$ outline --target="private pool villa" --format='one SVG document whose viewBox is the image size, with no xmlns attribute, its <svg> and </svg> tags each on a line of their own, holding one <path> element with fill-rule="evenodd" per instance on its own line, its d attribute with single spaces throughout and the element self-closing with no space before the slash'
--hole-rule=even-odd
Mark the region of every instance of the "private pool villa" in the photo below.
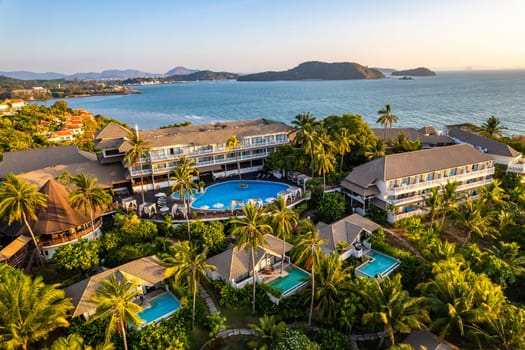
<svg viewBox="0 0 525 350">
<path fill-rule="evenodd" d="M 367 261 L 355 269 L 356 276 L 359 276 L 371 278 L 386 277 L 399 266 L 400 262 L 399 260 L 389 256 L 385 254 L 374 250 L 370 250 L 365 256 Z"/>
</svg>

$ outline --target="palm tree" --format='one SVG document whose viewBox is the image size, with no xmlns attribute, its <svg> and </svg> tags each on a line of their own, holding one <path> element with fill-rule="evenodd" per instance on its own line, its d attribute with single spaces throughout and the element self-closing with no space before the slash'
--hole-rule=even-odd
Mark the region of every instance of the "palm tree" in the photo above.
<svg viewBox="0 0 525 350">
<path fill-rule="evenodd" d="M 94 210 L 104 210 L 112 201 L 112 196 L 101 188 L 97 187 L 98 179 L 83 173 L 81 173 L 71 178 L 71 182 L 76 188 L 69 194 L 69 201 L 74 208 L 84 208 L 85 215 L 89 214 L 91 221 L 92 231 L 95 232 L 94 221 Z"/>
<path fill-rule="evenodd" d="M 294 248 L 296 260 L 299 263 L 303 263 L 305 268 L 310 269 L 311 273 L 311 295 L 310 308 L 308 322 L 308 328 L 311 329 L 311 322 L 313 311 L 315 295 L 315 270 L 320 264 L 323 254 L 321 246 L 327 243 L 327 240 L 319 238 L 319 231 L 315 229 L 313 230 L 309 230 L 305 233 L 299 236 Z"/>
<path fill-rule="evenodd" d="M 376 278 L 367 290 L 362 291 L 363 298 L 368 301 L 370 311 L 362 315 L 363 323 L 376 322 L 383 325 L 385 330 L 389 335 L 391 344 L 395 346 L 395 330 L 405 333 L 409 333 L 414 329 L 419 329 L 423 327 L 424 323 L 429 320 L 427 312 L 420 306 L 425 298 L 417 297 L 411 297 L 407 291 L 403 289 L 400 274 L 396 274 L 393 278 L 387 277 L 380 282 Z"/>
<path fill-rule="evenodd" d="M 142 205 L 145 201 L 144 196 L 144 189 L 143 164 L 142 160 L 151 149 L 148 143 L 139 137 L 138 130 L 136 132 L 130 131 L 127 136 L 127 142 L 129 143 L 130 147 L 125 156 L 124 161 L 128 163 L 131 168 L 139 164 L 140 168 L 141 185 Z"/>
<path fill-rule="evenodd" d="M 195 163 L 194 159 L 187 159 L 184 155 L 180 160 L 179 164 L 173 169 L 171 178 L 174 182 L 171 188 L 171 192 L 176 192 L 183 203 L 185 207 L 185 215 L 189 240 L 191 240 L 190 224 L 189 220 L 190 212 L 190 200 L 198 188 L 198 184 L 194 183 L 193 180 L 199 173 L 194 167 Z"/>
<path fill-rule="evenodd" d="M 367 145 L 366 151 L 364 153 L 365 157 L 366 157 L 371 160 L 379 158 L 385 155 L 385 145 L 382 139 L 376 139 L 373 141 L 371 141 L 371 143 Z"/>
<path fill-rule="evenodd" d="M 319 312 L 320 317 L 331 322 L 335 320 L 344 298 L 350 286 L 352 273 L 349 266 L 345 267 L 340 259 L 338 254 L 332 254 L 322 258 L 316 275 L 317 285 L 315 292 L 316 308 Z"/>
<path fill-rule="evenodd" d="M 484 204 L 494 206 L 498 208 L 503 208 L 507 205 L 507 201 L 509 197 L 505 192 L 505 190 L 501 187 L 502 183 L 499 179 L 494 179 L 491 183 L 481 188 L 480 188 L 479 192 L 481 200 Z"/>
<path fill-rule="evenodd" d="M 306 137 L 304 132 L 307 131 L 311 132 L 314 128 L 318 126 L 320 123 L 314 116 L 307 112 L 295 116 L 297 117 L 291 122 L 293 127 L 293 131 L 296 135 L 293 141 L 295 145 L 303 145 L 306 141 Z"/>
<path fill-rule="evenodd" d="M 56 329 L 69 326 L 68 313 L 73 307 L 69 298 L 65 298 L 65 293 L 59 284 L 47 285 L 43 282 L 42 277 L 38 276 L 33 279 L 20 271 L 9 268 L 2 269 L 0 276 L 0 343 L 4 349 L 27 349 L 29 344 L 34 343 L 45 338 Z"/>
<path fill-rule="evenodd" d="M 139 286 L 135 283 L 131 283 L 124 277 L 118 279 L 114 273 L 108 280 L 103 280 L 100 287 L 90 300 L 98 306 L 95 315 L 88 321 L 91 322 L 98 319 L 109 318 L 109 323 L 106 332 L 106 343 L 109 343 L 112 335 L 116 332 L 122 335 L 125 350 L 128 350 L 126 334 L 126 329 L 128 324 L 139 325 L 144 322 L 137 316 L 143 309 L 141 306 L 133 302 L 142 292 Z"/>
<path fill-rule="evenodd" d="M 483 207 L 481 201 L 474 202 L 469 198 L 455 211 L 456 215 L 456 220 L 459 225 L 465 229 L 466 236 L 462 246 L 464 246 L 470 240 L 473 233 L 481 237 L 484 237 L 491 232 L 490 223 L 493 217 L 492 213 L 483 213 Z"/>
<path fill-rule="evenodd" d="M 61 337 L 54 341 L 50 349 L 51 350 L 93 350 L 93 347 L 85 344 L 84 339 L 77 333 L 73 333 L 65 337 Z M 96 346 L 94 350 L 113 350 L 114 348 L 113 343 L 107 343 L 100 346 Z"/>
<path fill-rule="evenodd" d="M 339 155 L 341 156 L 339 173 L 340 172 L 342 172 L 343 167 L 344 155 L 351 151 L 351 150 L 350 146 L 354 143 L 353 142 L 350 138 L 349 130 L 346 128 L 342 128 L 336 139 L 335 146 Z"/>
<path fill-rule="evenodd" d="M 326 188 L 326 173 L 334 170 L 335 157 L 333 152 L 335 148 L 334 144 L 327 134 L 323 132 L 319 137 L 314 147 L 314 154 L 313 163 L 315 171 L 320 175 L 322 174 L 323 178 L 323 199 L 324 197 L 324 192 Z"/>
<path fill-rule="evenodd" d="M 192 291 L 193 298 L 192 311 L 192 329 L 194 328 L 195 320 L 195 315 L 196 299 L 198 288 L 198 284 L 201 277 L 206 277 L 205 272 L 208 270 L 215 270 L 215 266 L 206 263 L 207 249 L 206 247 L 200 254 L 195 247 L 191 247 L 189 241 L 183 241 L 176 245 L 173 251 L 172 249 L 172 254 L 163 256 L 163 262 L 167 267 L 165 271 L 165 277 L 168 278 L 173 277 L 176 284 L 181 284 L 185 281 Z"/>
<path fill-rule="evenodd" d="M 237 139 L 236 135 L 231 135 L 228 139 L 226 143 L 226 147 L 228 152 L 232 150 L 232 149 L 236 149 L 242 146 L 242 143 Z M 237 163 L 239 178 L 239 184 L 241 185 L 242 184 L 241 173 L 240 160 L 239 158 L 240 152 L 238 149 L 236 153 L 237 155 Z"/>
<path fill-rule="evenodd" d="M 24 223 L 32 238 L 38 252 L 43 256 L 28 220 L 37 220 L 37 211 L 47 207 L 47 198 L 43 193 L 39 192 L 37 186 L 24 181 L 13 174 L 9 173 L 4 181 L 0 186 L 0 218 L 6 219 L 9 225 L 14 221 L 19 221 Z"/>
<path fill-rule="evenodd" d="M 509 304 L 504 307 L 500 314 L 490 315 L 488 322 L 488 332 L 489 338 L 495 338 L 497 348 L 504 350 L 525 349 L 525 309 L 514 305 Z"/>
<path fill-rule="evenodd" d="M 286 323 L 283 321 L 277 322 L 277 321 L 274 315 L 269 316 L 265 314 L 264 316 L 259 318 L 259 325 L 253 324 L 248 324 L 249 327 L 255 331 L 260 339 L 260 341 L 250 341 L 248 345 L 252 348 L 262 350 L 267 350 L 270 345 L 274 339 L 282 336 L 286 327 Z"/>
<path fill-rule="evenodd" d="M 386 104 L 384 109 L 379 110 L 377 113 L 379 117 L 376 121 L 376 123 L 378 123 L 384 126 L 384 136 L 383 141 L 386 142 L 386 131 L 388 125 L 391 129 L 393 124 L 394 123 L 398 121 L 398 117 L 392 113 L 390 104 Z"/>
<path fill-rule="evenodd" d="M 494 116 L 491 116 L 483 123 L 480 129 L 481 129 L 481 133 L 482 135 L 492 139 L 493 138 L 500 136 L 503 130 L 507 129 L 507 128 L 501 125 L 501 123 L 500 119 Z"/>
<path fill-rule="evenodd" d="M 297 224 L 298 220 L 298 213 L 287 207 L 286 202 L 283 196 L 279 196 L 272 204 L 268 206 L 268 210 L 271 214 L 271 220 L 273 231 L 275 234 L 283 240 L 282 252 L 281 269 L 281 273 L 283 273 L 284 266 L 285 252 L 285 245 L 286 239 L 291 233 L 293 229 Z"/>
<path fill-rule="evenodd" d="M 253 286 L 252 297 L 252 313 L 255 314 L 255 298 L 257 278 L 255 259 L 256 252 L 259 246 L 263 246 L 265 242 L 264 234 L 272 233 L 272 227 L 265 222 L 265 218 L 261 215 L 263 210 L 250 203 L 243 207 L 243 212 L 244 218 L 232 218 L 229 222 L 233 227 L 231 231 L 231 234 L 237 237 L 237 249 L 242 249 L 250 251 L 252 271 L 252 282 Z"/>
<path fill-rule="evenodd" d="M 425 196 L 424 201 L 424 205 L 429 211 L 430 216 L 431 220 L 430 226 L 433 226 L 434 221 L 439 211 L 442 206 L 442 198 L 439 192 L 439 188 L 437 187 L 433 187 L 435 188 L 431 188 L 427 195 Z"/>
<path fill-rule="evenodd" d="M 441 218 L 441 222 L 440 226 L 443 227 L 447 214 L 447 213 L 452 212 L 457 208 L 458 203 L 457 192 L 456 193 L 459 183 L 460 182 L 448 182 L 441 187 L 441 206 L 440 211 L 442 216 Z"/>
</svg>

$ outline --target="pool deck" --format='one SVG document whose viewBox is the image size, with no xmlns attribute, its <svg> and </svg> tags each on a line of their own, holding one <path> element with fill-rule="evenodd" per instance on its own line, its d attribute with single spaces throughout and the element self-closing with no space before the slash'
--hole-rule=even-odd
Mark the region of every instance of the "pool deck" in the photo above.
<svg viewBox="0 0 525 350">
<path fill-rule="evenodd" d="M 190 219 L 193 220 L 210 221 L 223 220 L 227 220 L 235 216 L 242 216 L 242 209 L 237 209 L 232 212 L 229 208 L 222 210 L 209 210 L 191 209 Z M 159 192 L 163 192 L 167 195 L 166 200 L 166 205 L 169 209 L 175 204 L 179 204 L 179 208 L 183 207 L 182 201 L 173 199 L 169 188 L 163 188 L 163 189 L 152 191 L 146 191 L 144 194 L 145 202 L 156 203 L 159 198 L 154 195 Z M 298 185 L 285 179 L 278 179 L 273 177 L 262 179 L 257 177 L 258 173 L 253 173 L 242 175 L 242 180 L 249 180 L 273 182 L 285 184 L 291 186 L 296 186 Z M 156 221 L 164 221 L 166 216 L 171 213 L 166 214 L 158 213 L 150 216 L 144 215 L 140 218 Z M 307 194 L 296 198 L 294 201 L 288 200 L 287 204 L 290 208 L 309 198 L 309 191 Z M 176 215 L 172 216 L 172 223 L 184 223 L 187 221 L 182 213 L 178 210 Z M 211 185 L 231 181 L 239 180 L 239 176 L 232 176 L 234 177 L 223 178 L 219 179 L 212 183 L 206 184 Z M 131 196 L 136 200 L 138 206 L 142 203 L 142 197 L 141 193 L 137 193 Z"/>
</svg>

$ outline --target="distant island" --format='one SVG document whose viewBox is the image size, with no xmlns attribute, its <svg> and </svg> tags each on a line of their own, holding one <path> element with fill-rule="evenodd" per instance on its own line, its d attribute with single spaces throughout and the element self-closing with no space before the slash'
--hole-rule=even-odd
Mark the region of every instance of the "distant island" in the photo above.
<svg viewBox="0 0 525 350">
<path fill-rule="evenodd" d="M 419 68 L 404 70 L 398 70 L 391 73 L 391 75 L 396 76 L 414 76 L 418 77 L 429 76 L 435 76 L 436 74 L 435 72 L 430 70 L 430 69 L 423 67 L 417 67 Z"/>
<path fill-rule="evenodd" d="M 271 71 L 253 74 L 244 75 L 237 78 L 238 81 L 267 81 L 290 80 L 342 80 L 365 79 L 377 79 L 386 77 L 380 71 L 363 66 L 357 63 L 344 62 L 336 63 L 330 63 L 314 61 L 302 63 L 293 69 L 285 71 Z"/>
</svg>

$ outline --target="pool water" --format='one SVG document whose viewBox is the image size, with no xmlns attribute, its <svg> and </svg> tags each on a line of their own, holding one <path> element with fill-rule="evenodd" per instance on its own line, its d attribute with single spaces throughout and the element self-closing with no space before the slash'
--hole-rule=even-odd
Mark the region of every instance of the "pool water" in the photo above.
<svg viewBox="0 0 525 350">
<path fill-rule="evenodd" d="M 296 267 L 290 266 L 285 269 L 288 273 L 286 276 L 277 278 L 269 283 L 272 286 L 276 288 L 281 291 L 282 295 L 285 296 L 300 285 L 306 282 L 304 281 L 311 276 L 308 273 Z"/>
<path fill-rule="evenodd" d="M 180 308 L 180 303 L 175 296 L 169 292 L 166 292 L 161 295 L 150 300 L 151 307 L 145 309 L 137 315 L 145 322 L 144 326 L 153 322 L 161 319 L 167 317 L 172 314 Z"/>
<path fill-rule="evenodd" d="M 189 191 L 188 190 L 184 190 L 184 197 L 187 198 L 195 199 L 200 197 L 201 194 L 197 192 L 197 189 L 193 189 L 193 195 L 190 195 Z M 174 192 L 172 195 L 172 198 L 176 199 L 174 200 L 179 200 L 179 194 L 178 192 Z"/>
<path fill-rule="evenodd" d="M 205 192 L 192 202 L 191 208 L 210 210 L 230 210 L 232 200 L 238 201 L 234 208 L 242 208 L 240 203 L 247 204 L 250 199 L 254 200 L 255 205 L 260 204 L 265 205 L 270 203 L 277 198 L 279 192 L 284 191 L 290 187 L 284 184 L 272 182 L 260 181 L 249 181 L 243 180 L 241 183 L 247 187 L 240 187 L 240 181 L 230 181 L 218 184 L 212 185 L 206 188 Z"/>
<path fill-rule="evenodd" d="M 380 275 L 385 277 L 389 274 L 399 266 L 400 262 L 399 260 L 374 250 L 372 250 L 366 254 L 366 257 L 372 259 L 359 266 L 356 270 L 358 273 L 360 272 L 367 277 L 374 278 Z"/>
</svg>

